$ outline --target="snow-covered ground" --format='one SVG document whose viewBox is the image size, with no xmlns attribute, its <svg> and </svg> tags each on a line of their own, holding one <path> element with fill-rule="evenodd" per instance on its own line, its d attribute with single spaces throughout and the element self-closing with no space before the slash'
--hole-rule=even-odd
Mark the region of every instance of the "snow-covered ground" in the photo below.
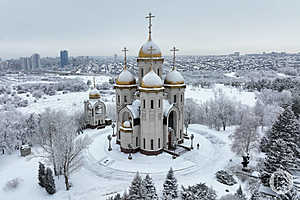
<svg viewBox="0 0 300 200">
<path fill-rule="evenodd" d="M 113 145 L 113 151 L 108 151 L 108 144 L 107 135 L 112 133 L 111 126 L 101 130 L 86 130 L 84 134 L 88 134 L 93 141 L 89 147 L 84 153 L 84 166 L 72 176 L 71 181 L 73 186 L 69 192 L 65 191 L 63 183 L 63 177 L 56 179 L 57 189 L 57 193 L 52 196 L 47 195 L 46 193 L 37 183 L 38 161 L 43 160 L 35 154 L 25 158 L 21 157 L 16 153 L 9 156 L 0 156 L 0 166 L 0 184 L 0 197 L 5 197 L 6 200 L 13 200 L 22 197 L 30 196 L 30 200 L 51 199 L 57 200 L 64 199 L 71 199 L 75 200 L 83 199 L 87 200 L 102 199 L 106 199 L 108 194 L 116 193 L 117 192 L 122 193 L 128 187 L 136 172 L 137 171 L 141 172 L 143 177 L 146 173 L 151 175 L 156 185 L 159 195 L 161 192 L 163 183 L 167 172 L 170 167 L 174 169 L 179 185 L 192 185 L 200 182 L 204 182 L 215 189 L 219 197 L 227 193 L 225 191 L 227 188 L 233 194 L 239 185 L 229 186 L 224 185 L 216 181 L 215 174 L 218 170 L 223 169 L 231 163 L 229 160 L 239 161 L 230 150 L 230 141 L 227 136 L 232 132 L 232 127 L 224 132 L 220 132 L 209 129 L 205 126 L 199 125 L 191 125 L 188 131 L 189 134 L 193 133 L 195 135 L 194 146 L 198 143 L 200 144 L 200 149 L 194 148 L 194 150 L 187 152 L 174 160 L 171 155 L 164 153 L 157 156 L 145 156 L 139 153 L 133 154 L 133 160 L 126 159 L 128 155 L 120 152 L 119 147 L 115 142 L 115 137 L 112 141 Z M 17 177 L 21 180 L 19 187 L 14 190 L 9 191 L 5 191 L 1 188 L 5 187 L 6 182 Z M 187 140 L 184 145 L 189 146 L 191 141 Z M 37 152 L 36 147 L 33 152 Z"/>
</svg>

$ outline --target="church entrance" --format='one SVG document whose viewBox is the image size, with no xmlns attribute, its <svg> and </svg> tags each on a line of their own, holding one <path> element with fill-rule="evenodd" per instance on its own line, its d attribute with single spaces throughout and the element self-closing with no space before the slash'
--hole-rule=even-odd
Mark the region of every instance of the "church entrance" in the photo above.
<svg viewBox="0 0 300 200">
<path fill-rule="evenodd" d="M 177 116 L 175 111 L 171 111 L 168 118 L 168 148 L 169 150 L 174 149 L 176 148 L 177 142 L 177 136 L 176 138 L 177 130 Z"/>
</svg>

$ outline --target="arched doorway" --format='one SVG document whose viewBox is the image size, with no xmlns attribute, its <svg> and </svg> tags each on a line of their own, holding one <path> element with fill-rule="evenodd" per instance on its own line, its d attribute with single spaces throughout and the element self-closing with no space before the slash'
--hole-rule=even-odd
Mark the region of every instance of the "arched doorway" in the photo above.
<svg viewBox="0 0 300 200">
<path fill-rule="evenodd" d="M 169 113 L 168 120 L 168 149 L 172 149 L 176 148 L 177 138 L 177 113 L 173 110 Z"/>
</svg>

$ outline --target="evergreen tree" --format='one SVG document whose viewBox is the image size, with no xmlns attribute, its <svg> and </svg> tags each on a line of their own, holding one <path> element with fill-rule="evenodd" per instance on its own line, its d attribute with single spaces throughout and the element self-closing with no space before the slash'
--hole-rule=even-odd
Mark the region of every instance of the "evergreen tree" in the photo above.
<svg viewBox="0 0 300 200">
<path fill-rule="evenodd" d="M 46 183 L 45 187 L 46 191 L 50 194 L 54 194 L 56 192 L 54 179 L 53 178 L 53 174 L 51 169 L 49 168 L 47 168 L 46 173 Z"/>
<path fill-rule="evenodd" d="M 265 186 L 269 186 L 269 181 L 272 174 L 273 173 L 281 169 L 285 171 L 292 167 L 295 160 L 295 158 L 290 146 L 282 139 L 277 139 L 279 140 L 274 140 L 271 144 L 264 162 L 264 166 L 263 171 L 261 175 L 262 182 Z"/>
<path fill-rule="evenodd" d="M 174 175 L 172 168 L 169 169 L 171 170 L 169 170 L 165 181 L 163 185 L 163 200 L 165 200 L 174 199 L 178 197 L 178 186 L 177 181 Z"/>
<path fill-rule="evenodd" d="M 43 163 L 39 162 L 38 178 L 39 182 L 38 184 L 42 187 L 45 187 L 46 183 L 46 180 L 45 167 Z"/>
<path fill-rule="evenodd" d="M 151 177 L 147 174 L 145 178 L 143 179 L 142 184 L 142 188 L 143 196 L 145 200 L 157 200 L 158 198 L 156 191 L 156 189 L 154 185 Z"/>
<path fill-rule="evenodd" d="M 128 199 L 131 200 L 139 200 L 143 199 L 142 184 L 142 179 L 140 175 L 139 176 L 139 172 L 137 172 L 129 188 L 129 192 Z"/>
<path fill-rule="evenodd" d="M 293 188 L 290 190 L 290 191 L 285 194 L 279 195 L 280 198 L 278 199 L 283 200 L 299 200 L 300 198 L 300 196 L 298 192 L 297 193 L 297 189 Z"/>
<path fill-rule="evenodd" d="M 193 186 L 189 186 L 186 188 L 185 189 L 182 185 L 182 190 L 181 194 L 182 200 L 216 200 L 217 194 L 216 196 L 216 192 L 214 189 L 207 187 L 205 183 L 200 183 Z"/>
<path fill-rule="evenodd" d="M 267 146 L 268 148 L 272 148 L 271 146 L 274 141 L 278 139 L 282 139 L 286 142 L 288 146 L 290 146 L 293 152 L 295 157 L 300 158 L 300 154 L 299 150 L 300 146 L 300 128 L 295 116 L 290 106 L 286 106 L 283 112 L 279 115 L 277 119 L 272 126 L 271 130 L 267 133 L 267 139 L 268 143 Z"/>
</svg>

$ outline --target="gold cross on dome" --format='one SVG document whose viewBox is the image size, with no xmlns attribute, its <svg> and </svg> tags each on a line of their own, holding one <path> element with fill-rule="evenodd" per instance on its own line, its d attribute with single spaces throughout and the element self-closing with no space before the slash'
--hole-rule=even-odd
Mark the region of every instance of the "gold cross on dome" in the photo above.
<svg viewBox="0 0 300 200">
<path fill-rule="evenodd" d="M 147 17 L 146 15 L 146 19 L 149 19 L 149 28 L 148 26 L 149 30 L 149 40 L 151 40 L 151 32 L 152 22 L 152 18 L 156 17 L 151 14 L 151 11 Z"/>
<path fill-rule="evenodd" d="M 170 51 L 174 52 L 173 53 L 173 70 L 175 70 L 176 69 L 175 64 L 176 55 L 176 51 L 179 51 L 179 49 L 176 49 L 175 45 Z"/>
<path fill-rule="evenodd" d="M 125 46 L 124 49 L 121 50 L 124 52 L 124 69 L 128 68 L 127 67 L 127 52 L 128 50 Z"/>
</svg>

